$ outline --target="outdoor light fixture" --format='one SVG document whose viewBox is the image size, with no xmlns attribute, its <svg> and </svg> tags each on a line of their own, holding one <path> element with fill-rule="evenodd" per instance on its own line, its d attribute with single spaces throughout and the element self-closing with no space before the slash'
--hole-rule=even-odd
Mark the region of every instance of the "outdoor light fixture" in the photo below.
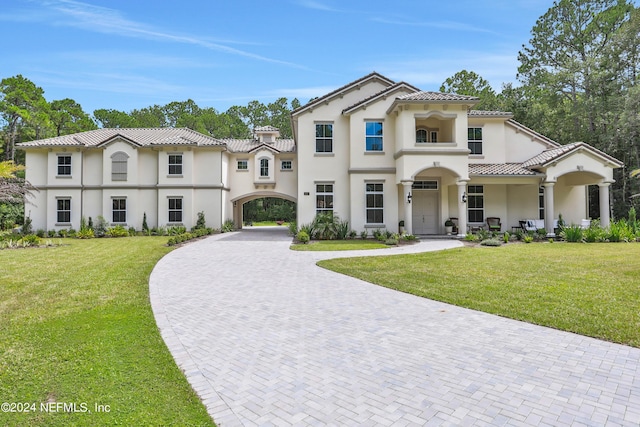
<svg viewBox="0 0 640 427">
<path fill-rule="evenodd" d="M 466 203 L 467 201 L 467 197 L 466 192 L 464 192 L 461 198 L 462 203 Z"/>
<path fill-rule="evenodd" d="M 407 196 L 407 203 L 409 203 L 410 205 L 412 198 L 412 194 L 409 192 Z"/>
</svg>

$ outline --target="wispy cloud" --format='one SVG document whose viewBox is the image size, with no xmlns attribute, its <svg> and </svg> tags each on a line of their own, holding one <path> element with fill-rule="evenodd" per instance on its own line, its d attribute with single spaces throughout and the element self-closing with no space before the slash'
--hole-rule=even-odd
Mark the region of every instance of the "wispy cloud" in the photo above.
<svg viewBox="0 0 640 427">
<path fill-rule="evenodd" d="M 134 38 L 138 38 L 199 46 L 203 48 L 259 61 L 273 63 L 295 68 L 304 69 L 304 66 L 286 61 L 276 59 L 239 49 L 229 46 L 230 42 L 224 44 L 208 38 L 191 35 L 173 33 L 160 30 L 141 22 L 134 21 L 127 18 L 118 10 L 89 4 L 73 0 L 34 0 L 55 14 L 50 22 L 54 25 L 67 26 L 73 27 L 88 31 Z"/>
<path fill-rule="evenodd" d="M 346 12 L 328 5 L 325 3 L 313 0 L 297 0 L 296 3 L 300 6 L 310 9 L 318 10 L 322 11 L 331 12 Z"/>
<path fill-rule="evenodd" d="M 391 25 L 418 27 L 423 27 L 436 28 L 445 30 L 449 30 L 486 33 L 491 34 L 499 34 L 491 30 L 485 28 L 477 27 L 464 23 L 459 22 L 442 20 L 443 21 L 415 21 L 408 19 L 404 19 L 400 18 L 396 19 L 382 18 L 376 17 L 371 20 L 379 23 Z"/>
</svg>

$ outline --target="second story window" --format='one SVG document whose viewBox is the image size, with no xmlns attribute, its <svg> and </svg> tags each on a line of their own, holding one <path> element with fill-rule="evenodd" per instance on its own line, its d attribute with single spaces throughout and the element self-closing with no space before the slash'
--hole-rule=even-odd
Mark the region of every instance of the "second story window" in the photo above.
<svg viewBox="0 0 640 427">
<path fill-rule="evenodd" d="M 246 160 L 238 160 L 237 163 L 237 170 L 248 170 L 248 161 Z"/>
<path fill-rule="evenodd" d="M 128 155 L 123 152 L 116 152 L 111 156 L 112 162 L 112 181 L 127 181 L 127 169 Z"/>
<path fill-rule="evenodd" d="M 183 161 L 182 154 L 168 154 L 168 171 L 169 175 L 182 175 L 183 171 Z"/>
<path fill-rule="evenodd" d="M 261 159 L 260 162 L 260 177 L 268 177 L 269 175 L 269 160 L 267 159 Z"/>
<path fill-rule="evenodd" d="M 281 165 L 281 170 L 292 170 L 292 161 L 290 160 L 282 160 Z"/>
<path fill-rule="evenodd" d="M 333 153 L 333 124 L 327 123 L 321 124 L 319 123 L 315 125 L 316 129 L 316 153 Z"/>
<path fill-rule="evenodd" d="M 468 127 L 468 147 L 471 151 L 470 155 L 480 155 L 483 153 L 482 140 L 483 140 L 482 135 L 482 127 Z"/>
<path fill-rule="evenodd" d="M 427 130 L 423 129 L 418 129 L 416 132 L 416 143 L 424 143 L 428 142 L 427 139 Z"/>
<path fill-rule="evenodd" d="M 366 151 L 383 151 L 383 122 L 373 121 L 371 122 L 365 122 L 365 129 Z"/>
<path fill-rule="evenodd" d="M 57 176 L 71 176 L 71 155 L 58 155 L 57 160 Z"/>
</svg>

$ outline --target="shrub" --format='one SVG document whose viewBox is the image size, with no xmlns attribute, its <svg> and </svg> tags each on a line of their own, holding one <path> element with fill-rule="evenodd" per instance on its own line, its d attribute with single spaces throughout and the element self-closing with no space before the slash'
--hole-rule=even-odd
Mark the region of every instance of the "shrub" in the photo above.
<svg viewBox="0 0 640 427">
<path fill-rule="evenodd" d="M 489 239 L 491 237 L 491 233 L 489 231 L 482 228 L 480 228 L 477 232 L 477 240 L 479 240 L 481 241 Z"/>
<path fill-rule="evenodd" d="M 94 225 L 93 229 L 95 237 L 104 237 L 107 231 L 108 226 L 107 223 L 106 219 L 102 216 L 98 216 Z"/>
<path fill-rule="evenodd" d="M 71 228 L 68 231 L 68 237 L 75 237 L 75 236 L 77 232 L 75 229 Z"/>
<path fill-rule="evenodd" d="M 518 229 L 515 233 L 516 239 L 519 241 L 523 240 L 523 238 L 525 234 L 523 230 L 522 229 Z"/>
<path fill-rule="evenodd" d="M 504 243 L 508 243 L 510 239 L 510 235 L 509 233 L 505 231 L 505 233 L 503 235 L 503 241 Z"/>
<path fill-rule="evenodd" d="M 296 240 L 304 244 L 306 244 L 309 242 L 310 238 L 310 236 L 304 231 L 299 231 L 296 235 Z"/>
<path fill-rule="evenodd" d="M 51 238 L 55 237 L 56 233 L 56 231 L 52 229 L 47 231 L 47 236 Z"/>
<path fill-rule="evenodd" d="M 142 229 L 147 233 L 149 232 L 149 228 L 147 223 L 147 219 L 146 212 L 144 212 L 143 215 Z"/>
<path fill-rule="evenodd" d="M 22 228 L 22 233 L 23 235 L 27 235 L 32 234 L 32 222 L 31 218 L 27 216 L 27 217 L 24 218 L 24 222 Z"/>
<path fill-rule="evenodd" d="M 357 236 L 357 232 L 354 230 L 350 230 L 348 234 L 348 238 L 351 239 L 355 239 Z"/>
<path fill-rule="evenodd" d="M 398 243 L 398 239 L 393 237 L 389 237 L 391 238 L 386 238 L 384 241 L 385 244 L 390 246 L 397 245 Z"/>
<path fill-rule="evenodd" d="M 166 233 L 171 236 L 187 233 L 186 227 L 182 226 L 171 226 L 166 229 Z"/>
<path fill-rule="evenodd" d="M 349 223 L 347 220 L 343 221 L 338 219 L 337 221 L 336 219 L 336 238 L 340 240 L 344 240 L 346 239 L 348 235 L 350 230 Z"/>
<path fill-rule="evenodd" d="M 303 231 L 308 234 L 309 237 L 312 238 L 315 236 L 315 232 L 313 223 L 309 224 L 304 224 L 300 226 L 299 231 Z"/>
<path fill-rule="evenodd" d="M 291 221 L 288 226 L 289 233 L 293 236 L 295 236 L 296 235 L 298 231 L 296 222 L 295 221 Z"/>
<path fill-rule="evenodd" d="M 583 230 L 584 241 L 588 243 L 603 242 L 605 239 L 605 231 L 596 223 L 592 223 L 587 229 Z"/>
<path fill-rule="evenodd" d="M 331 240 L 336 238 L 337 234 L 338 223 L 340 222 L 339 218 L 331 212 L 325 213 L 320 213 L 316 215 L 313 222 L 313 226 L 315 233 L 315 238 L 323 240 Z"/>
<path fill-rule="evenodd" d="M 564 227 L 560 234 L 561 238 L 568 242 L 583 242 L 584 235 L 584 231 L 581 226 L 577 225 L 571 225 Z"/>
<path fill-rule="evenodd" d="M 497 247 L 502 245 L 502 242 L 496 238 L 489 238 L 489 239 L 482 240 L 480 244 L 483 246 L 486 246 Z"/>
<path fill-rule="evenodd" d="M 528 234 L 523 237 L 524 244 L 525 243 L 529 243 L 533 242 L 534 238 L 533 235 Z"/>
<path fill-rule="evenodd" d="M 41 243 L 41 238 L 34 234 L 28 234 L 24 236 L 19 240 L 18 244 L 24 246 L 22 247 L 39 246 Z"/>
<path fill-rule="evenodd" d="M 235 225 L 233 221 L 234 220 L 228 219 L 223 224 L 221 230 L 221 232 L 225 233 L 226 232 L 231 232 L 235 229 Z"/>
<path fill-rule="evenodd" d="M 474 242 L 478 240 L 478 236 L 472 233 L 467 233 L 464 238 L 465 241 Z"/>
<path fill-rule="evenodd" d="M 89 239 L 94 237 L 94 233 L 93 229 L 86 227 L 86 228 L 81 230 L 76 234 L 76 238 L 81 239 Z"/>
<path fill-rule="evenodd" d="M 108 228 L 105 235 L 109 237 L 127 237 L 129 234 L 127 229 L 121 225 L 116 225 L 116 226 Z"/>
<path fill-rule="evenodd" d="M 360 233 L 360 235 L 361 239 L 366 240 L 368 237 L 368 232 L 369 231 L 365 230 Z"/>
<path fill-rule="evenodd" d="M 58 235 L 63 238 L 67 237 L 68 231 L 65 229 L 61 229 L 58 231 Z"/>
<path fill-rule="evenodd" d="M 383 241 L 386 239 L 386 235 L 385 234 L 382 230 L 378 229 L 375 229 L 372 234 L 373 238 L 379 241 Z"/>
<path fill-rule="evenodd" d="M 133 227 L 129 227 L 128 232 L 129 236 L 134 236 L 138 233 L 136 233 L 136 229 Z"/>
<path fill-rule="evenodd" d="M 206 224 L 204 212 L 202 211 L 197 213 L 197 221 L 195 226 L 194 229 L 204 229 L 206 228 Z"/>
<path fill-rule="evenodd" d="M 44 238 L 45 236 L 45 230 L 43 229 L 38 229 L 35 234 L 40 238 Z"/>
<path fill-rule="evenodd" d="M 411 234 L 403 234 L 401 237 L 401 239 L 408 241 L 416 241 L 417 239 L 417 237 L 415 235 Z"/>
</svg>

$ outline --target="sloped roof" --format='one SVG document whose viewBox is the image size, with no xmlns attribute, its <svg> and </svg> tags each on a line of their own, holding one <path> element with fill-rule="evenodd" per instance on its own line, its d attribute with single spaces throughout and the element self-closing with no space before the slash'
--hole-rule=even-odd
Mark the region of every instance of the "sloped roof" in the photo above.
<svg viewBox="0 0 640 427">
<path fill-rule="evenodd" d="M 477 97 L 447 93 L 427 91 L 420 91 L 414 93 L 405 95 L 398 97 L 398 100 L 403 101 L 443 101 L 447 102 L 458 101 L 477 101 L 481 100 Z"/>
<path fill-rule="evenodd" d="M 181 145 L 212 146 L 225 146 L 221 140 L 207 136 L 187 128 L 103 128 L 74 134 L 26 142 L 17 145 L 22 148 L 33 147 L 61 147 L 65 146 L 98 147 L 120 137 L 138 146 L 158 146 Z"/>
<path fill-rule="evenodd" d="M 404 88 L 414 92 L 419 90 L 419 89 L 405 82 L 398 82 L 388 87 L 381 91 L 361 100 L 354 104 L 346 108 L 342 112 L 343 114 L 347 114 L 377 99 L 386 97 L 391 95 L 392 93 Z"/>
<path fill-rule="evenodd" d="M 469 175 L 499 176 L 533 176 L 538 175 L 537 173 L 524 167 L 522 163 L 505 163 L 503 164 L 469 164 Z"/>
<path fill-rule="evenodd" d="M 272 126 L 268 125 L 266 126 L 260 126 L 255 128 L 254 131 L 255 132 L 278 132 L 279 130 L 279 128 Z"/>
<path fill-rule="evenodd" d="M 576 143 L 569 144 L 555 148 L 546 150 L 523 163 L 523 167 L 532 168 L 545 166 L 548 164 L 574 152 L 581 150 L 586 150 L 604 159 L 618 167 L 622 167 L 623 163 L 603 152 L 583 142 L 574 142 Z"/>
<path fill-rule="evenodd" d="M 496 111 L 476 110 L 470 110 L 468 113 L 468 117 L 485 117 L 508 118 L 512 118 L 514 113 L 508 112 Z"/>
<path fill-rule="evenodd" d="M 353 87 L 356 87 L 361 84 L 368 80 L 378 80 L 383 82 L 389 85 L 393 85 L 396 82 L 376 72 L 373 72 L 361 78 L 347 84 L 331 92 L 320 97 L 314 99 L 310 101 L 306 104 L 292 111 L 292 116 L 296 115 L 303 111 L 313 107 L 332 98 L 345 91 Z"/>
<path fill-rule="evenodd" d="M 222 139 L 221 141 L 226 145 L 229 151 L 240 153 L 248 153 L 262 146 L 270 147 L 279 152 L 295 152 L 296 150 L 294 139 L 277 139 L 272 143 L 264 143 L 254 139 Z"/>
<path fill-rule="evenodd" d="M 539 133 L 516 121 L 512 119 L 508 119 L 505 123 L 516 129 L 516 132 L 523 132 L 529 134 L 533 138 L 537 140 L 542 142 L 548 146 L 555 148 L 560 147 L 560 144 L 553 140 Z"/>
</svg>

